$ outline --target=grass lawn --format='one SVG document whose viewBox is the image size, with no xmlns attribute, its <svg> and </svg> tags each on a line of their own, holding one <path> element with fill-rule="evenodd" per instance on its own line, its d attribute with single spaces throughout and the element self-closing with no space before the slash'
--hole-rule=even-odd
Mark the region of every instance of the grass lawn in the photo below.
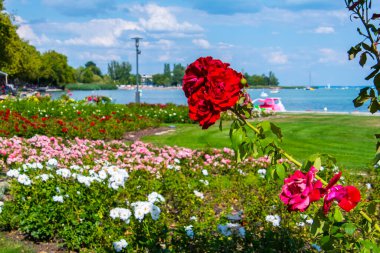
<svg viewBox="0 0 380 253">
<path fill-rule="evenodd" d="M 1 233 L 0 234 L 0 253 L 31 253 L 35 252 L 35 251 L 31 249 L 25 244 L 25 245 L 21 243 L 14 240 L 10 239 L 6 237 Z"/>
<path fill-rule="evenodd" d="M 380 124 L 380 118 L 373 116 L 317 114 L 291 114 L 285 113 L 269 119 L 272 122 L 281 127 L 283 135 L 283 146 L 286 151 L 294 156 L 298 160 L 303 161 L 313 154 L 318 153 L 326 153 L 336 157 L 339 165 L 349 169 L 366 169 L 374 156 L 376 141 L 374 135 L 378 131 Z M 229 122 L 225 122 L 223 131 L 219 132 L 218 123 L 207 130 L 202 130 L 198 125 L 186 124 L 177 124 L 175 132 L 159 136 L 146 136 L 141 140 L 153 143 L 157 145 L 174 145 L 192 148 L 214 148 L 230 147 L 230 143 L 228 134 L 229 130 Z"/>
</svg>

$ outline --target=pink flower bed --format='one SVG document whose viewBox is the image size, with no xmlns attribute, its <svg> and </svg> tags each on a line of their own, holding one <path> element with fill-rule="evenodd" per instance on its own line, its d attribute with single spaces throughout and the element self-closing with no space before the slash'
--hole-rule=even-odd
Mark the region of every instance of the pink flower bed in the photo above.
<svg viewBox="0 0 380 253">
<path fill-rule="evenodd" d="M 50 159 L 55 158 L 58 162 L 58 168 L 62 168 L 74 165 L 91 165 L 92 169 L 97 170 L 106 164 L 111 164 L 130 171 L 144 169 L 154 173 L 162 166 L 172 169 L 180 169 L 182 165 L 197 170 L 208 168 L 212 171 L 235 168 L 242 166 L 250 166 L 253 168 L 267 168 L 271 161 L 266 157 L 262 157 L 257 159 L 251 158 L 238 165 L 233 160 L 234 151 L 226 147 L 222 150 L 215 149 L 207 152 L 188 149 L 186 148 L 165 146 L 161 148 L 142 142 L 136 142 L 131 145 L 127 145 L 121 141 L 114 141 L 106 142 L 102 140 L 89 140 L 77 138 L 73 140 L 65 140 L 61 138 L 42 136 L 37 136 L 27 139 L 18 137 L 8 138 L 0 138 L 0 158 L 7 167 L 29 163 L 45 163 Z"/>
</svg>

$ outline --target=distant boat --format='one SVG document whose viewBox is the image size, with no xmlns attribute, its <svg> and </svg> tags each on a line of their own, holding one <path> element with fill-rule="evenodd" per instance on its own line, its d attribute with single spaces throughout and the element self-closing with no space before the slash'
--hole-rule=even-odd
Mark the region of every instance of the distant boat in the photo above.
<svg viewBox="0 0 380 253">
<path fill-rule="evenodd" d="M 270 92 L 270 93 L 275 94 L 279 93 L 280 90 L 277 88 L 273 88 L 275 89 L 271 89 Z"/>
<path fill-rule="evenodd" d="M 312 87 L 307 87 L 304 89 L 314 91 L 316 89 Z"/>
<path fill-rule="evenodd" d="M 262 91 L 260 95 L 262 97 L 268 97 L 268 94 L 264 91 Z"/>
</svg>

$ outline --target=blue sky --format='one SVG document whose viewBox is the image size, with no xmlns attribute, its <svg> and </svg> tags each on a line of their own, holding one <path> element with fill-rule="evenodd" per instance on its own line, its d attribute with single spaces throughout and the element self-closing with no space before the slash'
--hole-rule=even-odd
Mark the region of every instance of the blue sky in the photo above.
<svg viewBox="0 0 380 253">
<path fill-rule="evenodd" d="M 346 51 L 362 39 L 356 32 L 359 23 L 351 22 L 343 0 L 190 0 L 123 1 L 119 0 L 5 0 L 5 6 L 8 12 L 14 15 L 19 26 L 18 33 L 41 51 L 55 50 L 68 56 L 69 64 L 75 67 L 83 65 L 88 61 L 94 61 L 105 73 L 110 60 L 129 61 L 135 69 L 135 44 L 130 38 L 137 36 L 144 37 L 140 47 L 142 53 L 139 59 L 139 72 L 145 74 L 163 73 L 164 63 L 181 63 L 185 66 L 201 56 L 213 56 L 231 64 L 232 68 L 252 74 L 261 74 L 273 71 L 279 79 L 281 85 L 309 85 L 309 74 L 313 85 L 372 85 L 363 79 L 370 69 L 360 67 L 357 61 L 348 61 Z M 373 8 L 379 10 L 379 2 Z"/>
</svg>

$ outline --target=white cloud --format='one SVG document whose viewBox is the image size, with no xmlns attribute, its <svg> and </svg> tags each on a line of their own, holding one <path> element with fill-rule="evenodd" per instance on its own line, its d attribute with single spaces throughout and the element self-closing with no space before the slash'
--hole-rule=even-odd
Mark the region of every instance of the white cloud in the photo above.
<svg viewBox="0 0 380 253">
<path fill-rule="evenodd" d="M 40 36 L 39 36 L 35 33 L 30 25 L 24 24 L 25 25 L 20 25 L 17 30 L 17 34 L 23 39 L 30 42 L 32 44 L 38 46 L 48 43 L 52 42 L 47 36 L 43 34 Z"/>
<path fill-rule="evenodd" d="M 267 59 L 269 63 L 276 64 L 284 64 L 288 63 L 288 56 L 283 53 L 279 51 L 275 52 L 272 52 L 267 55 Z"/>
<path fill-rule="evenodd" d="M 176 16 L 171 13 L 170 8 L 161 7 L 155 4 L 148 4 L 146 5 L 136 5 L 128 9 L 131 13 L 135 13 L 139 18 L 139 23 L 145 30 L 153 32 L 168 32 L 172 31 L 179 32 L 200 32 L 204 30 L 198 25 L 187 22 L 179 22 L 176 17 Z"/>
<path fill-rule="evenodd" d="M 191 41 L 193 42 L 192 43 L 197 46 L 203 49 L 208 49 L 210 48 L 210 44 L 207 40 L 203 39 L 195 39 Z"/>
<path fill-rule="evenodd" d="M 322 34 L 330 34 L 335 32 L 335 29 L 333 27 L 327 26 L 319 26 L 321 27 L 317 27 L 314 31 L 315 33 Z"/>
<path fill-rule="evenodd" d="M 113 60 L 117 60 L 115 61 L 121 60 L 121 59 L 120 55 L 109 53 L 102 53 L 102 54 L 90 52 L 81 52 L 80 54 L 79 52 L 78 58 L 85 61 L 92 60 L 92 61 L 105 62 L 109 62 Z"/>
<path fill-rule="evenodd" d="M 322 48 L 320 49 L 319 50 L 319 54 L 320 56 L 318 62 L 321 63 L 334 63 L 343 64 L 347 62 L 347 57 L 346 55 L 342 53 L 338 53 L 338 52 L 330 48 Z"/>
</svg>

